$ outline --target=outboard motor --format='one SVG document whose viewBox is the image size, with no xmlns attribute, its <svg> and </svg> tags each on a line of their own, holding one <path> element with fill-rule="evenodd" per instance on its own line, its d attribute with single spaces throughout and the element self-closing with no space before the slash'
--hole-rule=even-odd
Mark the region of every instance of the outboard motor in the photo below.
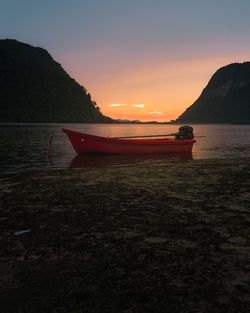
<svg viewBox="0 0 250 313">
<path fill-rule="evenodd" d="M 192 140 L 194 138 L 193 129 L 191 126 L 185 125 L 187 126 L 183 126 L 179 128 L 179 132 L 176 134 L 175 139 L 180 140 Z"/>
</svg>

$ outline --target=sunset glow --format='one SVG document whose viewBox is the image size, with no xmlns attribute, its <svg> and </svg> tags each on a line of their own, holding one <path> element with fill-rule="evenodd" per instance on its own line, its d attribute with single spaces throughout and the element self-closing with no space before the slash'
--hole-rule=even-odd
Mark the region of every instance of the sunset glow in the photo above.
<svg viewBox="0 0 250 313">
<path fill-rule="evenodd" d="M 107 115 L 117 119 L 126 119 L 146 121 L 154 120 L 159 121 L 168 121 L 176 119 L 181 113 L 197 99 L 213 74 L 219 68 L 225 65 L 236 61 L 241 62 L 247 61 L 250 54 L 250 48 L 246 51 L 230 56 L 226 55 L 191 58 L 184 60 L 178 59 L 170 61 L 158 61 L 159 63 L 148 65 L 145 60 L 145 64 L 138 64 L 137 68 L 128 68 L 123 71 L 116 74 L 110 73 L 107 80 L 102 81 L 101 71 L 95 76 L 89 74 L 89 83 L 87 87 L 90 92 L 101 108 L 102 112 Z M 73 74 L 83 83 L 80 72 L 77 71 Z M 132 103 L 137 100 L 139 103 Z M 241 56 L 246 54 L 246 58 Z"/>
<path fill-rule="evenodd" d="M 192 0 L 188 1 L 151 1 L 147 0 L 123 1 L 108 0 L 104 1 L 57 1 L 53 2 L 45 0 L 41 3 L 34 3 L 32 7 L 23 2 L 21 11 L 19 2 L 14 6 L 6 2 L 5 9 L 0 12 L 0 24 L 3 37 L 12 37 L 37 46 L 41 46 L 48 50 L 51 54 L 73 78 L 86 88 L 103 113 L 113 118 L 119 119 L 168 121 L 176 118 L 197 99 L 211 77 L 217 69 L 230 63 L 248 61 L 250 57 L 250 44 L 249 37 L 250 21 L 249 16 L 250 2 L 243 0 L 235 2 L 230 0 L 212 1 L 208 2 Z M 46 15 L 46 24 L 43 20 Z"/>
</svg>

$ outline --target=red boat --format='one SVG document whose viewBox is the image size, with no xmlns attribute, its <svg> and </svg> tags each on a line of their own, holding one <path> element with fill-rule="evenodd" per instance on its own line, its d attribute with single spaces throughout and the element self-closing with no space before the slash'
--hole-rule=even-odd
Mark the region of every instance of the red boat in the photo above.
<svg viewBox="0 0 250 313">
<path fill-rule="evenodd" d="M 165 154 L 191 153 L 193 145 L 196 141 L 195 140 L 191 140 L 161 139 L 128 139 L 116 138 L 102 137 L 79 132 L 65 129 L 61 130 L 68 135 L 69 139 L 77 154 L 144 154 Z"/>
</svg>

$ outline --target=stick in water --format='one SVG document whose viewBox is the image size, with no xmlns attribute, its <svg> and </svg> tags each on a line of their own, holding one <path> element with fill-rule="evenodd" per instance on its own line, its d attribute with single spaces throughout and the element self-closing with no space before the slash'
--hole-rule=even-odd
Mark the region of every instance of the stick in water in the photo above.
<svg viewBox="0 0 250 313">
<path fill-rule="evenodd" d="M 48 143 L 47 156 L 50 160 L 51 157 L 51 148 L 53 137 L 54 136 L 50 136 L 49 139 Z"/>
</svg>

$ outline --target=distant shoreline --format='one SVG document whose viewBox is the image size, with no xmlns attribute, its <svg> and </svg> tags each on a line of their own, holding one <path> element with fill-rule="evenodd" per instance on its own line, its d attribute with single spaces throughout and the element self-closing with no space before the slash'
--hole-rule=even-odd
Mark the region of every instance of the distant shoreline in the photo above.
<svg viewBox="0 0 250 313">
<path fill-rule="evenodd" d="M 62 122 L 48 123 L 44 122 L 38 123 L 31 122 L 21 123 L 16 122 L 10 123 L 1 123 L 0 121 L 0 126 L 8 126 L 29 125 L 64 125 L 66 124 L 71 125 L 75 124 L 76 125 L 89 125 L 93 124 L 102 125 L 131 125 L 129 124 L 136 125 L 148 125 L 146 124 L 155 125 L 205 125 L 242 125 L 242 126 L 246 125 L 246 126 L 250 125 L 250 121 L 249 123 L 242 123 L 218 122 L 210 122 L 212 123 L 206 122 L 186 122 L 182 123 L 178 122 L 120 122 L 108 123 L 88 122 L 81 123 L 73 122 Z"/>
</svg>

